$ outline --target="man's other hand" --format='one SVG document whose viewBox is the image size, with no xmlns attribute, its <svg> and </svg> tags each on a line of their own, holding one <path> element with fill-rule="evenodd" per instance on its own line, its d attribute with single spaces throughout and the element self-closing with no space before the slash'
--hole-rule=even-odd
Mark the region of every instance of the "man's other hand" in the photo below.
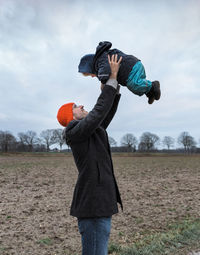
<svg viewBox="0 0 200 255">
<path fill-rule="evenodd" d="M 116 54 L 112 55 L 111 58 L 108 54 L 108 61 L 110 65 L 111 69 L 111 73 L 110 78 L 113 79 L 117 79 L 117 76 L 121 61 L 122 61 L 122 56 L 120 57 L 118 61 L 117 62 L 118 55 Z"/>
</svg>

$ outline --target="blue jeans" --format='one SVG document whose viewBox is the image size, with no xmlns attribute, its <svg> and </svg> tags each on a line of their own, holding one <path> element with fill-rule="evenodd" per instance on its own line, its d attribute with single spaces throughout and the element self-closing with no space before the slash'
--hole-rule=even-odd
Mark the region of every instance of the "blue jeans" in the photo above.
<svg viewBox="0 0 200 255">
<path fill-rule="evenodd" d="M 82 241 L 82 255 L 107 255 L 108 253 L 108 244 L 111 227 L 111 217 L 103 217 L 101 218 L 84 218 L 78 219 L 78 225 L 79 231 L 81 235 Z"/>
<path fill-rule="evenodd" d="M 152 86 L 152 82 L 148 80 L 146 80 L 146 76 L 144 67 L 140 60 L 133 66 L 132 70 L 129 75 L 127 81 L 127 88 L 135 94 L 141 96 L 149 92 Z"/>
</svg>

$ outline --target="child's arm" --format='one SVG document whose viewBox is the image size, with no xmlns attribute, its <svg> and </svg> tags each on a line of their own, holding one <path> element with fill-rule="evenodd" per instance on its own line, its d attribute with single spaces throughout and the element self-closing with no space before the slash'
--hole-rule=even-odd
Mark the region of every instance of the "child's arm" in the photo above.
<svg viewBox="0 0 200 255">
<path fill-rule="evenodd" d="M 97 61 L 96 66 L 97 64 L 97 75 L 98 79 L 102 82 L 101 83 L 105 84 L 109 78 L 111 73 L 111 70 L 110 65 L 108 61 L 108 56 L 107 52 L 104 52 L 99 58 Z"/>
</svg>

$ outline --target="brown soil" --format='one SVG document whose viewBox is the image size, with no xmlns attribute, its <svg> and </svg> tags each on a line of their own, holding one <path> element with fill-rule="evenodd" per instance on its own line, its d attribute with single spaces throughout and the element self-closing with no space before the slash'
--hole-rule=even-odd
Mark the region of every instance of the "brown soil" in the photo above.
<svg viewBox="0 0 200 255">
<path fill-rule="evenodd" d="M 0 255 L 24 254 L 43 255 L 70 255 L 80 254 L 81 242 L 78 231 L 76 218 L 69 216 L 69 211 L 74 187 L 77 175 L 77 171 L 72 156 L 60 154 L 55 154 L 46 156 L 29 154 L 27 155 L 20 155 L 0 156 Z M 200 198 L 199 194 L 200 180 L 200 157 L 195 156 L 157 157 L 125 157 L 114 155 L 113 157 L 115 172 L 124 205 L 124 212 L 113 216 L 112 225 L 112 229 L 110 241 L 124 245 L 129 245 L 143 236 L 149 233 L 163 231 L 167 230 L 169 224 L 190 217 L 198 218 L 200 215 Z"/>
</svg>

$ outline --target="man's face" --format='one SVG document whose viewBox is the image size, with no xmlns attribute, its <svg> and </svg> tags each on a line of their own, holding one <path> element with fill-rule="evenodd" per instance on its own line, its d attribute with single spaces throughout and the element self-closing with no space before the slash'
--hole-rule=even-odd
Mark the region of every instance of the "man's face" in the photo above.
<svg viewBox="0 0 200 255">
<path fill-rule="evenodd" d="M 85 110 L 83 105 L 76 106 L 78 105 L 74 104 L 72 109 L 73 113 L 73 116 L 75 120 L 80 120 L 87 116 L 88 112 L 86 111 Z"/>
<path fill-rule="evenodd" d="M 87 73 L 83 73 L 84 76 L 91 76 L 93 78 L 97 76 L 95 74 Z"/>
</svg>

